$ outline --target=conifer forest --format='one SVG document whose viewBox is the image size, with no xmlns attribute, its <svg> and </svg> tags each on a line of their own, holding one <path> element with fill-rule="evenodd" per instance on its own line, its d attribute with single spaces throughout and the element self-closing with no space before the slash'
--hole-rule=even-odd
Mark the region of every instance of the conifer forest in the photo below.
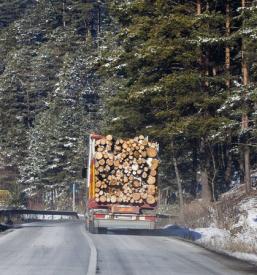
<svg viewBox="0 0 257 275">
<path fill-rule="evenodd" d="M 69 200 L 71 183 L 76 183 L 79 189 L 83 190 L 86 181 L 81 176 L 81 170 L 87 159 L 89 133 L 110 134 L 116 137 L 133 137 L 143 134 L 159 144 L 160 167 L 158 180 L 160 188 L 168 187 L 175 192 L 181 189 L 184 195 L 193 199 L 200 195 L 207 201 L 217 201 L 221 195 L 237 184 L 243 185 L 247 194 L 255 186 L 252 177 L 257 167 L 257 0 L 190 0 L 0 0 L 0 189 L 9 189 L 12 195 L 13 204 L 24 205 L 30 196 L 41 195 L 47 204 L 54 204 L 53 197 L 58 198 L 55 207 L 65 208 L 65 203 Z"/>
</svg>

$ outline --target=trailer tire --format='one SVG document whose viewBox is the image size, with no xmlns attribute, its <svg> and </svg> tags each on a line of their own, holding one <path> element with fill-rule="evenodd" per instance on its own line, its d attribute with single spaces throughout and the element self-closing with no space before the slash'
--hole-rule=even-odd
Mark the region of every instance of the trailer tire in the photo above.
<svg viewBox="0 0 257 275">
<path fill-rule="evenodd" d="M 98 233 L 101 234 L 106 234 L 107 232 L 107 228 L 101 227 L 102 228 L 98 228 Z"/>
<path fill-rule="evenodd" d="M 95 227 L 93 221 L 89 223 L 89 232 L 93 234 L 98 234 L 98 227 Z"/>
</svg>

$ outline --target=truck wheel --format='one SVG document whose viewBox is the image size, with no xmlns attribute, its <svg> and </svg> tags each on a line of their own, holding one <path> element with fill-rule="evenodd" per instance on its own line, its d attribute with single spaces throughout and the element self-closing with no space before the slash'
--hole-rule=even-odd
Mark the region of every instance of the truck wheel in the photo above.
<svg viewBox="0 0 257 275">
<path fill-rule="evenodd" d="M 102 234 L 106 234 L 107 232 L 107 228 L 98 228 L 98 233 Z"/>
<path fill-rule="evenodd" d="M 98 228 L 94 226 L 93 222 L 90 222 L 89 225 L 89 232 L 93 234 L 98 234 Z"/>
</svg>

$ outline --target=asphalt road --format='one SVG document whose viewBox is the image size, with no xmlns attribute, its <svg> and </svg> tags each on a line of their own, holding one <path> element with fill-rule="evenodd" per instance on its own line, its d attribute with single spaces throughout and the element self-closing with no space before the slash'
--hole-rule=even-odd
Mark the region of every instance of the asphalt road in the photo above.
<svg viewBox="0 0 257 275">
<path fill-rule="evenodd" d="M 25 228 L 15 229 L 11 232 L 5 232 L 0 234 L 0 275 L 82 275 L 86 275 L 89 261 L 90 249 L 87 240 L 82 231 L 84 228 L 83 224 L 75 222 L 76 223 L 65 223 L 42 222 L 40 223 L 33 223 L 27 224 Z"/>
<path fill-rule="evenodd" d="M 171 275 L 175 274 L 182 275 L 186 274 L 195 275 L 222 274 L 226 275 L 235 274 L 257 274 L 257 268 L 247 264 L 231 258 L 218 255 L 186 242 L 180 241 L 167 236 L 150 236 L 146 234 L 136 235 L 126 231 L 109 232 L 105 234 L 93 235 L 85 232 L 83 224 L 78 222 L 53 223 L 49 222 L 43 223 L 32 223 L 23 228 L 13 230 L 12 232 L 0 234 L 0 275 L 93 275 L 94 272 L 87 273 L 90 266 L 95 271 L 95 263 L 97 267 L 96 275 Z"/>
<path fill-rule="evenodd" d="M 107 234 L 95 235 L 91 235 L 98 251 L 97 274 L 107 275 L 111 275 L 115 274 L 120 275 L 195 275 L 231 275 L 257 274 L 257 268 L 226 256 L 221 256 L 215 253 L 213 253 L 195 245 L 166 236 L 162 236 L 128 235 L 125 230 L 118 235 L 116 230 L 115 234 L 111 232 Z"/>
</svg>

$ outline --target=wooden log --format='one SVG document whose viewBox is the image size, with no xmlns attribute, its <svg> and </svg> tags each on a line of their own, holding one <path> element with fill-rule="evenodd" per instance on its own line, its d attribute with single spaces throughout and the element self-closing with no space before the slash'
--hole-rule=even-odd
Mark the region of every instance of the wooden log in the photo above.
<svg viewBox="0 0 257 275">
<path fill-rule="evenodd" d="M 137 171 L 139 168 L 138 164 L 133 164 L 132 166 L 132 170 L 135 171 Z"/>
<path fill-rule="evenodd" d="M 99 166 L 98 170 L 101 174 L 104 170 L 104 167 L 103 166 Z"/>
<path fill-rule="evenodd" d="M 96 152 L 95 157 L 98 161 L 99 160 L 103 158 L 103 154 L 100 152 Z"/>
<path fill-rule="evenodd" d="M 107 141 L 112 141 L 113 139 L 112 135 L 107 135 L 106 138 Z"/>
<path fill-rule="evenodd" d="M 102 183 L 101 181 L 97 181 L 95 185 L 96 185 L 97 188 L 101 187 Z"/>
<path fill-rule="evenodd" d="M 139 193 L 141 194 L 141 198 L 145 200 L 147 199 L 148 194 L 144 192 L 141 192 L 143 193 Z"/>
<path fill-rule="evenodd" d="M 143 140 L 140 142 L 143 146 L 147 146 L 148 145 L 148 141 L 147 140 Z"/>
<path fill-rule="evenodd" d="M 143 163 L 143 162 L 142 158 L 139 158 L 137 161 L 138 165 L 144 164 Z"/>
<path fill-rule="evenodd" d="M 102 152 L 104 151 L 104 147 L 102 146 L 98 146 L 96 149 L 96 151 L 101 153 Z"/>
<path fill-rule="evenodd" d="M 111 169 L 109 165 L 106 165 L 105 167 L 105 171 L 109 172 Z"/>
<path fill-rule="evenodd" d="M 111 145 L 107 145 L 106 147 L 106 151 L 111 152 L 112 150 L 112 146 Z"/>
<path fill-rule="evenodd" d="M 151 205 L 155 203 L 156 201 L 155 197 L 152 195 L 148 195 L 146 201 L 149 205 Z"/>
<path fill-rule="evenodd" d="M 143 171 L 140 169 L 138 169 L 137 172 L 138 175 L 141 175 Z"/>
<path fill-rule="evenodd" d="M 152 185 L 156 183 L 156 178 L 151 176 L 149 176 L 147 182 L 149 185 Z"/>
<path fill-rule="evenodd" d="M 148 167 L 144 167 L 143 171 L 144 170 L 146 172 L 150 171 L 149 170 L 149 168 Z"/>
<path fill-rule="evenodd" d="M 151 158 L 153 158 L 157 156 L 157 152 L 156 148 L 150 147 L 148 149 L 147 147 L 146 153 L 147 151 L 147 156 Z"/>
<path fill-rule="evenodd" d="M 123 149 L 127 149 L 129 146 L 127 142 L 126 142 L 124 143 L 123 143 L 122 147 Z"/>
<path fill-rule="evenodd" d="M 147 194 L 151 195 L 155 195 L 156 191 L 156 187 L 153 185 L 149 185 L 147 190 Z"/>
<path fill-rule="evenodd" d="M 147 153 L 148 152 L 144 151 L 141 153 L 142 157 L 142 158 L 146 158 L 147 157 Z"/>
<path fill-rule="evenodd" d="M 114 195 L 112 195 L 111 198 L 111 203 L 116 203 L 117 199 L 118 198 Z"/>
<path fill-rule="evenodd" d="M 114 163 L 113 160 L 109 159 L 108 158 L 106 162 L 110 167 L 113 166 Z"/>
<path fill-rule="evenodd" d="M 153 159 L 151 163 L 151 170 L 156 170 L 158 168 L 159 164 L 159 160 L 155 159 Z"/>
<path fill-rule="evenodd" d="M 156 170 L 152 170 L 151 169 L 150 174 L 152 177 L 156 177 L 157 173 L 157 171 Z"/>
<path fill-rule="evenodd" d="M 106 200 L 107 203 L 110 203 L 111 202 L 111 198 L 109 194 L 108 193 Z"/>
<path fill-rule="evenodd" d="M 141 186 L 141 182 L 138 180 L 134 180 L 133 182 L 133 186 L 136 188 L 140 187 Z"/>
<path fill-rule="evenodd" d="M 119 160 L 115 160 L 114 162 L 114 166 L 117 167 L 121 164 L 120 163 Z"/>
<path fill-rule="evenodd" d="M 114 149 L 115 151 L 120 152 L 122 149 L 122 147 L 117 145 L 116 145 Z"/>
<path fill-rule="evenodd" d="M 134 157 L 134 158 L 138 159 L 140 155 L 139 151 L 134 151 L 133 155 Z"/>
<path fill-rule="evenodd" d="M 101 203 L 105 203 L 106 201 L 106 196 L 102 195 L 101 194 L 100 198 L 99 198 Z"/>
<path fill-rule="evenodd" d="M 106 139 L 104 138 L 100 140 L 100 144 L 102 145 L 106 145 Z"/>
<path fill-rule="evenodd" d="M 147 178 L 147 173 L 145 172 L 143 172 L 142 177 L 142 178 L 146 179 L 144 178 Z"/>
<path fill-rule="evenodd" d="M 99 160 L 99 164 L 102 166 L 106 165 L 105 164 L 105 160 L 103 158 Z"/>
<path fill-rule="evenodd" d="M 140 141 L 139 140 L 139 138 L 138 137 L 134 137 L 133 141 L 134 140 L 136 142 Z"/>
<path fill-rule="evenodd" d="M 128 156 L 127 153 L 122 153 L 121 156 L 122 161 L 123 160 Z"/>
<path fill-rule="evenodd" d="M 114 160 L 114 155 L 111 153 L 109 153 L 108 156 L 109 160 L 113 160 L 112 161 Z"/>
<path fill-rule="evenodd" d="M 134 201 L 138 201 L 141 197 L 140 193 L 134 193 L 133 192 L 132 197 L 134 200 Z"/>
</svg>

